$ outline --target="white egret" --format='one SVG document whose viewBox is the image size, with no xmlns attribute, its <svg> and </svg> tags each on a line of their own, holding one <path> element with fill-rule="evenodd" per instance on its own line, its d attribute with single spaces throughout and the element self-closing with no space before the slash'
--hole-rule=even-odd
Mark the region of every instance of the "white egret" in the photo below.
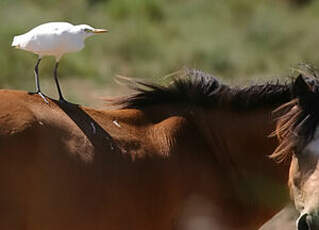
<svg viewBox="0 0 319 230">
<path fill-rule="evenodd" d="M 57 74 L 57 70 L 61 57 L 66 53 L 70 53 L 74 52 L 79 51 L 84 47 L 84 41 L 86 38 L 96 34 L 108 32 L 108 30 L 104 29 L 96 29 L 88 25 L 83 24 L 79 25 L 73 25 L 69 23 L 65 22 L 49 22 L 38 26 L 26 33 L 21 35 L 15 36 L 13 40 L 12 45 L 14 47 L 34 53 L 38 55 L 38 59 L 34 69 L 35 75 L 36 87 L 36 91 L 31 94 L 38 94 L 48 103 L 44 95 L 41 91 L 39 81 L 38 71 L 38 67 L 42 57 L 47 56 L 55 56 L 56 62 L 54 72 L 54 77 L 58 92 L 59 96 L 59 100 L 62 102 L 66 102 L 63 96 L 58 80 Z"/>
</svg>

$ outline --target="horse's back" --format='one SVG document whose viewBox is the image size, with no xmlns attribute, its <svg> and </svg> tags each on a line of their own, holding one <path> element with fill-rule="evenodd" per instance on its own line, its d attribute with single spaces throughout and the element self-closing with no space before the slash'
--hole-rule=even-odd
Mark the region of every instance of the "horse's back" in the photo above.
<svg viewBox="0 0 319 230">
<path fill-rule="evenodd" d="M 157 157 L 148 151 L 154 147 L 147 147 L 140 141 L 145 134 L 144 123 L 139 130 L 128 121 L 131 115 L 129 112 L 123 116 L 115 112 L 109 115 L 74 105 L 61 105 L 49 99 L 49 104 L 44 103 L 42 99 L 35 95 L 29 95 L 25 92 L 1 90 L 0 96 L 0 229 L 6 230 L 19 229 L 106 229 L 169 229 L 173 224 L 172 213 L 176 212 L 175 205 L 181 198 L 175 189 L 179 182 L 174 172 L 176 165 L 173 160 L 168 161 L 162 156 Z M 136 112 L 134 113 L 134 122 L 138 124 Z M 148 156 L 144 155 L 147 150 Z"/>
<path fill-rule="evenodd" d="M 28 196 L 28 188 L 33 185 L 27 174 L 30 170 L 30 162 L 34 159 L 34 155 L 38 148 L 37 143 L 39 141 L 39 137 L 36 132 L 37 120 L 34 113 L 30 107 L 29 109 L 26 93 L 17 91 L 1 90 L 0 93 L 0 181 L 1 185 L 0 196 L 0 225 L 1 229 L 23 229 L 26 223 L 20 220 L 25 220 L 25 209 L 27 200 L 23 199 Z"/>
<path fill-rule="evenodd" d="M 34 115 L 32 110 L 28 106 L 28 101 L 24 99 L 28 97 L 25 92 L 6 90 L 1 90 L 0 93 L 0 135 L 3 135 L 19 133 L 27 129 L 31 126 L 37 121 Z"/>
<path fill-rule="evenodd" d="M 48 104 L 44 103 L 41 97 L 17 91 L 0 91 L 0 229 L 30 229 L 34 230 L 77 229 L 189 229 L 203 216 L 199 221 L 206 226 L 218 225 L 218 229 L 232 229 L 223 226 L 240 226 L 248 215 L 242 211 L 242 205 L 233 198 L 235 192 L 229 184 L 211 152 L 195 126 L 184 117 L 175 112 L 170 114 L 161 106 L 162 113 L 142 111 L 133 109 L 109 111 L 96 110 L 70 104 L 63 104 L 50 100 Z M 178 110 L 173 106 L 174 111 Z"/>
<path fill-rule="evenodd" d="M 0 229 L 76 229 L 88 229 L 87 226 L 96 226 L 93 221 L 100 212 L 102 200 L 97 200 L 104 196 L 100 195 L 104 190 L 102 186 L 105 174 L 95 158 L 96 153 L 94 147 L 87 137 L 54 101 L 49 100 L 49 104 L 44 103 L 39 96 L 29 95 L 25 92 L 1 90 L 0 95 L 0 182 L 1 186 L 0 195 Z M 75 224 L 82 221 L 82 225 Z"/>
</svg>

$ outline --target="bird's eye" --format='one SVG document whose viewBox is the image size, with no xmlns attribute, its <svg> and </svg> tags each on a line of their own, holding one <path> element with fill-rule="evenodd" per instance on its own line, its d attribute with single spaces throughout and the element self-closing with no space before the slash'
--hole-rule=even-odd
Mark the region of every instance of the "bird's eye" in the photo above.
<svg viewBox="0 0 319 230">
<path fill-rule="evenodd" d="M 85 27 L 84 32 L 91 32 L 93 30 L 86 28 Z"/>
</svg>

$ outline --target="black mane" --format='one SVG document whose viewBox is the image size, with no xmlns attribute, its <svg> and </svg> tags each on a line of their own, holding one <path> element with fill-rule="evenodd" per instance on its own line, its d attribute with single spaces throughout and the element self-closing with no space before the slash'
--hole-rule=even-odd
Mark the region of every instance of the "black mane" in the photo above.
<svg viewBox="0 0 319 230">
<path fill-rule="evenodd" d="M 230 87 L 220 82 L 212 75 L 196 70 L 188 70 L 175 77 L 171 83 L 165 86 L 157 84 L 134 80 L 129 80 L 128 86 L 137 92 L 130 96 L 114 99 L 112 104 L 121 106 L 121 108 L 136 108 L 141 109 L 151 105 L 184 103 L 186 105 L 190 105 L 208 107 L 229 106 L 235 109 L 248 109 L 263 106 L 270 106 L 274 107 L 285 103 L 291 99 L 290 84 L 281 84 L 278 82 L 267 82 L 263 84 L 257 84 L 246 87 Z"/>
</svg>

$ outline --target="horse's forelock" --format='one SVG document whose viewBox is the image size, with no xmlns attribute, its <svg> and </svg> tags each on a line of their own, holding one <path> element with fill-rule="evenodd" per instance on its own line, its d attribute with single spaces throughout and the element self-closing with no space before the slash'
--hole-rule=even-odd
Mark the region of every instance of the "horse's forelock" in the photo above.
<svg viewBox="0 0 319 230">
<path fill-rule="evenodd" d="M 277 116 L 276 130 L 269 136 L 276 136 L 279 141 L 279 145 L 275 150 L 270 156 L 270 158 L 274 159 L 279 162 L 282 162 L 288 159 L 293 151 L 296 144 L 296 139 L 297 141 L 296 134 L 294 128 L 296 124 L 301 113 L 301 109 L 297 106 L 298 100 L 294 99 L 289 102 L 284 104 L 278 108 L 273 112 L 274 116 Z"/>
<path fill-rule="evenodd" d="M 277 120 L 276 129 L 271 136 L 276 136 L 279 141 L 279 145 L 275 150 L 270 156 L 272 158 L 280 162 L 284 161 L 290 158 L 293 153 L 299 152 L 304 148 L 306 144 L 310 142 L 313 137 L 315 131 L 319 122 L 319 117 L 317 113 L 311 114 L 301 108 L 298 104 L 298 99 L 293 99 L 293 100 L 281 106 L 273 112 L 280 114 Z"/>
</svg>

